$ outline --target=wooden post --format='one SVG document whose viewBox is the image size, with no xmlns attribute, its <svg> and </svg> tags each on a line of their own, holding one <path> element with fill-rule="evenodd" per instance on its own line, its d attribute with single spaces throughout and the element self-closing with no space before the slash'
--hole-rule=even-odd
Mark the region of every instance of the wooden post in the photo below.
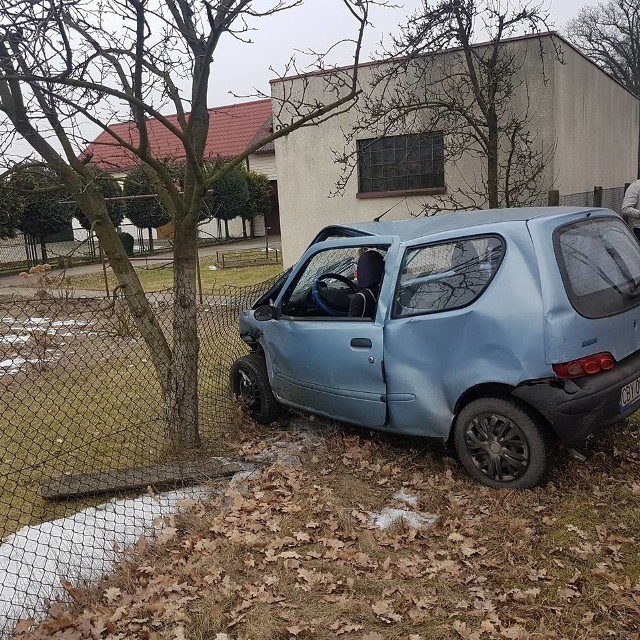
<svg viewBox="0 0 640 640">
<path fill-rule="evenodd" d="M 100 258 L 102 263 L 102 267 L 105 286 L 105 290 L 107 299 L 111 298 L 110 297 L 110 292 L 109 288 L 107 271 L 106 266 L 106 262 L 102 248 L 99 244 L 99 248 Z"/>
<path fill-rule="evenodd" d="M 600 186 L 595 186 L 593 191 L 594 207 L 598 207 L 598 208 L 602 207 L 603 199 L 603 188 Z"/>
<path fill-rule="evenodd" d="M 203 304 L 203 296 L 201 276 L 200 268 L 199 253 L 199 249 L 196 245 L 197 261 L 197 280 L 199 295 L 200 304 Z"/>
<path fill-rule="evenodd" d="M 548 195 L 548 206 L 559 206 L 559 190 L 549 190 Z"/>
</svg>

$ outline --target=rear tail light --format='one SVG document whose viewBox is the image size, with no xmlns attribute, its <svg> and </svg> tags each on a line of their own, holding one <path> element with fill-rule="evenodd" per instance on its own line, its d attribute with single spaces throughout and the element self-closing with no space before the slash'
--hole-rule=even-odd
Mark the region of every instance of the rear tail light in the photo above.
<svg viewBox="0 0 640 640">
<path fill-rule="evenodd" d="M 582 358 L 564 363 L 554 364 L 553 369 L 556 374 L 559 378 L 575 378 L 594 374 L 614 368 L 616 364 L 615 360 L 611 354 L 607 352 L 604 352 Z"/>
</svg>

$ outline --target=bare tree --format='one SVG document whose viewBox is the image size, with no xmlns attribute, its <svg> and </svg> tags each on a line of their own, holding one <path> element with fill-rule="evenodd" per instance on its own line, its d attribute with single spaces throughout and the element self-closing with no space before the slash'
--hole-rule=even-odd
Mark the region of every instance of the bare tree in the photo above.
<svg viewBox="0 0 640 640">
<path fill-rule="evenodd" d="M 532 128 L 529 78 L 524 68 L 536 68 L 539 78 L 532 79 L 535 83 L 546 82 L 545 67 L 547 56 L 558 57 L 562 54 L 553 42 L 550 52 L 540 36 L 547 30 L 547 14 L 538 4 L 526 2 L 517 5 L 489 0 L 441 0 L 422 4 L 385 54 L 390 60 L 377 66 L 370 87 L 358 101 L 361 116 L 355 129 L 347 134 L 346 151 L 338 157 L 345 168 L 337 189 L 341 191 L 357 165 L 356 141 L 372 131 L 379 137 L 399 133 L 434 134 L 443 140 L 447 167 L 455 167 L 462 158 L 479 159 L 479 171 L 459 175 L 460 188 L 448 186 L 446 195 L 435 195 L 425 207 L 425 213 L 447 210 L 526 205 L 539 200 L 542 193 L 551 187 L 548 168 L 554 144 L 547 142 L 546 148 L 539 131 Z M 525 32 L 530 37 L 517 47 L 505 40 Z M 408 149 L 406 161 L 412 162 L 412 149 Z M 531 64 L 532 55 L 538 64 Z"/>
<path fill-rule="evenodd" d="M 636 0 L 611 0 L 582 8 L 576 17 L 567 23 L 566 32 L 569 39 L 591 59 L 635 94 L 640 96 L 640 3 Z"/>
<path fill-rule="evenodd" d="M 197 229 L 204 197 L 213 184 L 260 147 L 302 126 L 311 125 L 350 105 L 357 95 L 357 74 L 361 45 L 371 0 L 339 0 L 354 21 L 353 70 L 343 81 L 340 95 L 328 93 L 324 102 L 305 103 L 304 96 L 292 106 L 298 115 L 285 126 L 253 144 L 211 176 L 205 175 L 203 158 L 209 132 L 208 89 L 212 79 L 212 60 L 222 37 L 243 38 L 255 22 L 300 4 L 300 0 L 273 0 L 258 7 L 250 0 L 0 0 L 0 107 L 7 136 L 23 138 L 56 174 L 91 224 L 109 260 L 157 371 L 163 397 L 167 436 L 176 446 L 191 447 L 199 444 L 197 381 L 199 348 L 196 315 L 196 267 Z M 163 333 L 110 219 L 94 173 L 80 153 L 88 141 L 83 134 L 85 124 L 109 133 L 113 144 L 133 154 L 151 181 L 174 224 L 174 295 L 171 340 Z M 153 117 L 180 143 L 184 152 L 184 179 L 182 192 L 154 151 L 149 139 L 147 121 Z M 118 135 L 108 124 L 133 118 L 134 125 L 127 136 Z M 189 88 L 181 90 L 183 79 L 189 79 Z M 175 119 L 163 115 L 166 111 L 177 114 Z"/>
</svg>

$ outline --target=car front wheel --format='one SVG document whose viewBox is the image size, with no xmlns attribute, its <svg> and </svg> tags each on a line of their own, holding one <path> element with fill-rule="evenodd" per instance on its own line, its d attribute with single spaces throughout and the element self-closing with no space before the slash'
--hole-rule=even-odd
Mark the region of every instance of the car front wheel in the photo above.
<svg viewBox="0 0 640 640">
<path fill-rule="evenodd" d="M 543 421 L 520 404 L 504 398 L 491 397 L 474 400 L 464 407 L 457 418 L 454 429 L 455 447 L 462 464 L 469 474 L 487 486 L 495 488 L 530 488 L 543 483 L 551 470 L 554 450 L 554 441 Z"/>
<path fill-rule="evenodd" d="M 281 406 L 273 395 L 270 385 L 264 358 L 258 354 L 250 354 L 240 358 L 232 365 L 230 373 L 230 384 L 233 395 L 243 406 L 250 417 L 256 422 L 263 424 L 268 424 L 274 421 L 281 413 Z"/>
</svg>

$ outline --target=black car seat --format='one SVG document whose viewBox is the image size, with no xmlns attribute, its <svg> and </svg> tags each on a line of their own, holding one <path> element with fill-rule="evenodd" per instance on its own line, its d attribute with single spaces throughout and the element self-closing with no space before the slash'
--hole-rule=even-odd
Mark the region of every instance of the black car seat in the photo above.
<svg viewBox="0 0 640 640">
<path fill-rule="evenodd" d="M 357 265 L 357 282 L 359 291 L 351 299 L 348 316 L 351 317 L 364 317 L 374 319 L 380 287 L 384 271 L 384 258 L 379 252 L 371 250 L 367 250 L 359 257 Z"/>
</svg>

